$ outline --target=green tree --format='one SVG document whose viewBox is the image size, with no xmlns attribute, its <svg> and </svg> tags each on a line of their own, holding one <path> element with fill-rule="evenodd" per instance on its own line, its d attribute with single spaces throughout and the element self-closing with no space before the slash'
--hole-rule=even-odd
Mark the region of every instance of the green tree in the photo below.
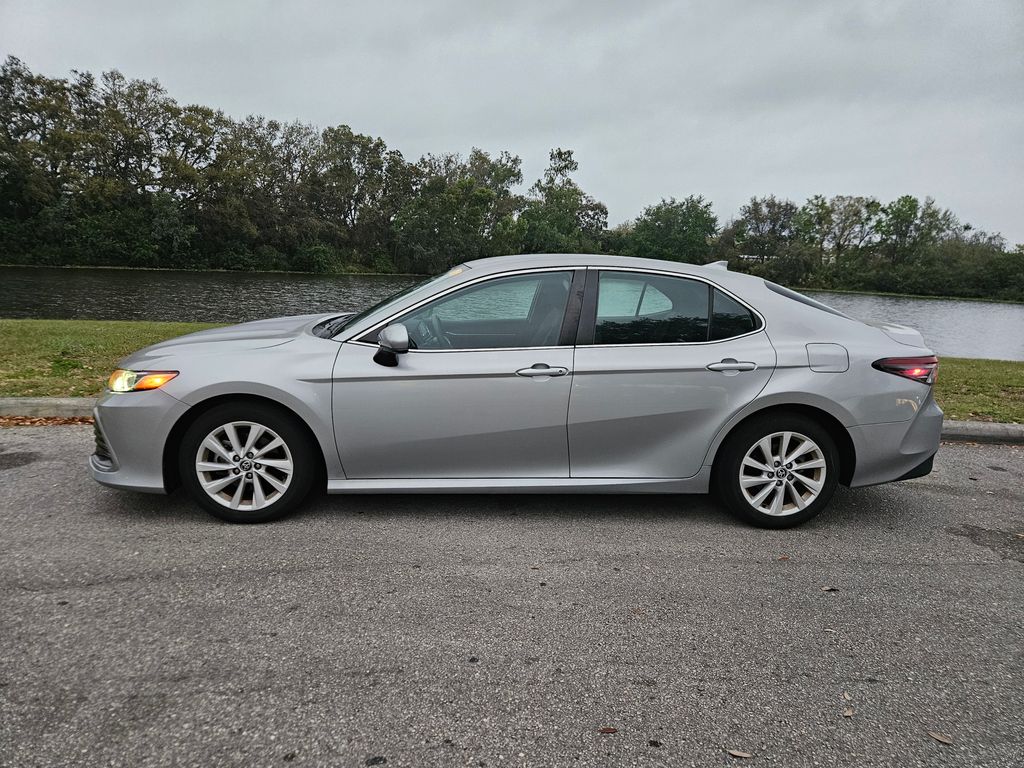
<svg viewBox="0 0 1024 768">
<path fill-rule="evenodd" d="M 731 267 L 794 285 L 1024 299 L 1024 257 L 1019 246 L 1011 252 L 1000 236 L 976 231 L 931 200 L 904 196 L 885 204 L 869 197 L 815 195 L 801 206 L 773 197 L 753 198 L 719 231 L 710 203 L 700 196 L 661 200 L 633 220 L 609 230 L 606 208 L 575 181 L 578 165 L 571 150 L 553 149 L 546 172 L 522 195 L 521 159 L 507 152 L 428 155 L 413 164 L 379 138 L 355 133 L 345 125 L 320 129 L 298 122 L 285 123 L 256 116 L 234 119 L 207 105 L 181 105 L 157 82 L 131 79 L 114 70 L 98 76 L 73 70 L 66 79 L 36 74 L 15 57 L 8 57 L 0 67 L 0 251 L 6 261 L 29 263 L 246 269 L 295 269 L 313 272 L 357 270 L 434 272 L 468 259 L 517 252 L 613 252 L 695 262 L 727 259 Z"/>
<path fill-rule="evenodd" d="M 579 169 L 572 151 L 558 148 L 550 152 L 549 165 L 544 174 L 531 188 L 523 211 L 518 220 L 519 241 L 524 252 L 535 253 L 594 252 L 599 250 L 602 235 L 607 226 L 607 207 L 582 190 L 571 176 Z"/>
<path fill-rule="evenodd" d="M 763 263 L 778 256 L 782 251 L 797 235 L 795 219 L 799 208 L 791 201 L 777 199 L 773 195 L 763 198 L 753 198 L 741 208 L 739 220 L 742 224 L 743 239 L 741 243 L 744 253 Z"/>
<path fill-rule="evenodd" d="M 647 207 L 635 221 L 625 236 L 622 248 L 625 255 L 701 264 L 710 260 L 712 240 L 717 233 L 717 218 L 712 211 L 711 203 L 700 196 L 689 196 L 683 200 L 663 199 L 658 204 Z"/>
</svg>

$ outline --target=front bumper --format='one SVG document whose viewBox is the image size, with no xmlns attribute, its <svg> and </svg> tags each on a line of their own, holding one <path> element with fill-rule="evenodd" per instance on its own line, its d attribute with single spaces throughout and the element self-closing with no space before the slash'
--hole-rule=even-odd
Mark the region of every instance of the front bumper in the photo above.
<svg viewBox="0 0 1024 768">
<path fill-rule="evenodd" d="M 165 493 L 163 462 L 164 446 L 175 423 L 188 410 L 189 406 L 159 390 L 116 394 L 107 392 L 100 397 L 93 411 L 95 420 L 96 450 L 90 458 L 89 466 L 92 477 L 102 484 L 112 487 L 154 493 Z"/>
<path fill-rule="evenodd" d="M 853 441 L 856 454 L 856 470 L 849 486 L 854 487 L 872 485 L 923 476 L 931 470 L 931 461 L 938 450 L 941 438 L 943 412 L 930 397 L 912 420 L 850 427 L 849 433 Z"/>
</svg>

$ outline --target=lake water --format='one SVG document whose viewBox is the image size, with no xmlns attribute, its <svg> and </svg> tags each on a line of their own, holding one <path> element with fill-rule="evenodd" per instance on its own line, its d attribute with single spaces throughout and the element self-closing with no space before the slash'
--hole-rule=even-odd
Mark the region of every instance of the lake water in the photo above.
<svg viewBox="0 0 1024 768">
<path fill-rule="evenodd" d="M 240 322 L 273 316 L 361 309 L 424 278 L 409 276 L 322 276 L 290 274 L 0 267 L 0 318 L 32 318 L 135 319 L 181 321 Z M 1024 360 L 1024 304 L 905 298 L 814 292 L 813 297 L 859 319 L 905 324 L 920 330 L 937 354 L 964 357 Z"/>
</svg>

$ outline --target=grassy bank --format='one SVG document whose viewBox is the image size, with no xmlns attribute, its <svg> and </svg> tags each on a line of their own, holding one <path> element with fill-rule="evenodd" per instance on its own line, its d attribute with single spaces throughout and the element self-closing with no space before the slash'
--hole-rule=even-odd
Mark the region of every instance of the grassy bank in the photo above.
<svg viewBox="0 0 1024 768">
<path fill-rule="evenodd" d="M 0 320 L 0 396 L 87 396 L 97 394 L 120 358 L 144 346 L 172 337 L 215 326 L 211 324 L 114 321 Z M 1024 423 L 1024 362 L 942 358 L 935 396 L 949 418 Z"/>
<path fill-rule="evenodd" d="M 214 326 L 210 324 L 121 321 L 55 320 L 18 320 L 0 319 L 0 396 L 61 397 L 94 395 L 102 390 L 109 375 L 120 359 L 140 348 L 166 339 Z"/>
<path fill-rule="evenodd" d="M 1024 423 L 1024 362 L 1017 362 L 941 357 L 935 395 L 947 418 L 961 420 L 977 420 L 1003 422 Z"/>
</svg>

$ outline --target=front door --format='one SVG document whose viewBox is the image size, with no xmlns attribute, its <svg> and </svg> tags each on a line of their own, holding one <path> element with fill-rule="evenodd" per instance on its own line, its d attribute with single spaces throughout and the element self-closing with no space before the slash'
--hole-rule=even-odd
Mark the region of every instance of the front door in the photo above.
<svg viewBox="0 0 1024 768">
<path fill-rule="evenodd" d="M 384 367 L 373 361 L 375 331 L 355 342 L 343 343 L 334 369 L 333 410 L 336 438 L 347 478 L 404 478 L 569 477 L 566 419 L 573 367 L 572 331 L 563 328 L 574 272 L 566 269 L 532 271 L 490 278 L 461 288 L 389 320 L 407 327 L 413 349 L 399 356 L 397 367 Z"/>
<path fill-rule="evenodd" d="M 572 477 L 685 478 L 698 473 L 710 443 L 726 419 L 761 392 L 774 370 L 776 356 L 756 314 L 722 290 L 696 279 L 635 271 L 591 270 L 575 359 L 568 427 Z"/>
</svg>

